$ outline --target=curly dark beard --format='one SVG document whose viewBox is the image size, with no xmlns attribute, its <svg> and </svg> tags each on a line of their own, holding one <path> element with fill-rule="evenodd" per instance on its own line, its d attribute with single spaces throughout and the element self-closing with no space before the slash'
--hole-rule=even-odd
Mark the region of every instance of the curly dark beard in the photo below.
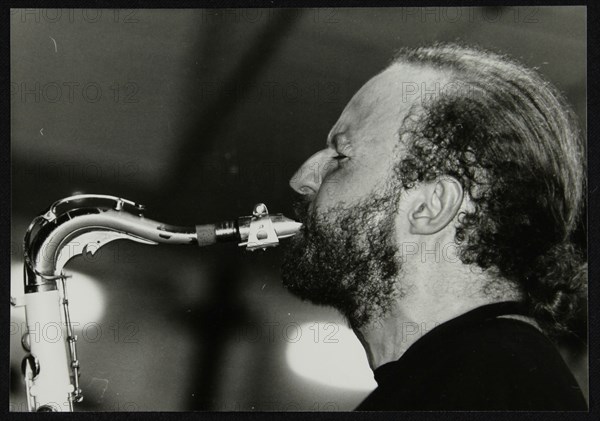
<svg viewBox="0 0 600 421">
<path fill-rule="evenodd" d="M 394 217 L 399 195 L 393 188 L 387 188 L 382 195 L 368 198 L 351 207 L 345 207 L 343 203 L 336 206 L 323 215 L 308 210 L 309 203 L 305 202 L 296 207 L 297 218 L 304 224 L 301 231 L 292 239 L 285 254 L 282 269 L 283 285 L 297 296 L 317 304 L 331 306 L 342 312 L 352 328 L 359 328 L 386 314 L 398 293 L 395 284 L 401 268 L 398 250 L 393 237 L 394 229 Z"/>
</svg>

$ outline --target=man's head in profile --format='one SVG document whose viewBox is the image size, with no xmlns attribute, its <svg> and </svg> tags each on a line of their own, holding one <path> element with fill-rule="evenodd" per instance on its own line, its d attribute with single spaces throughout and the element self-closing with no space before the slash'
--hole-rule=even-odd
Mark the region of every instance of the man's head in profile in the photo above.
<svg viewBox="0 0 600 421">
<path fill-rule="evenodd" d="M 571 241 L 584 200 L 585 150 L 575 117 L 557 90 L 535 72 L 507 58 L 481 50 L 454 45 L 436 45 L 431 47 L 401 50 L 390 66 L 365 84 L 350 101 L 328 135 L 326 147 L 309 158 L 293 176 L 290 186 L 304 197 L 297 211 L 304 228 L 292 241 L 283 266 L 283 284 L 296 295 L 315 303 L 333 306 L 343 313 L 363 344 L 381 389 L 380 371 L 390 362 L 408 360 L 413 345 L 426 355 L 425 340 L 407 340 L 401 329 L 408 323 L 426 326 L 429 343 L 445 331 L 458 320 L 471 320 L 451 336 L 457 343 L 442 341 L 438 345 L 458 349 L 473 338 L 473 345 L 447 363 L 467 366 L 463 371 L 455 367 L 458 376 L 468 377 L 469 360 L 477 365 L 485 347 L 476 337 L 506 335 L 522 345 L 538 333 L 544 338 L 571 334 L 574 322 L 585 307 L 587 275 L 583 258 Z M 534 408 L 551 399 L 552 394 L 523 402 L 517 398 L 491 402 L 488 407 L 476 399 L 472 408 L 440 386 L 441 409 L 507 409 Z M 498 366 L 510 371 L 528 362 L 508 360 Z M 496 303 L 515 303 L 500 310 Z M 486 317 L 480 308 L 494 308 Z M 455 339 L 469 331 L 468 339 Z M 519 354 L 512 347 L 506 353 Z M 456 387 L 449 379 L 447 388 Z M 527 381 L 547 382 L 542 378 Z M 439 369 L 439 376 L 449 376 Z M 525 382 L 523 387 L 536 388 Z"/>
</svg>

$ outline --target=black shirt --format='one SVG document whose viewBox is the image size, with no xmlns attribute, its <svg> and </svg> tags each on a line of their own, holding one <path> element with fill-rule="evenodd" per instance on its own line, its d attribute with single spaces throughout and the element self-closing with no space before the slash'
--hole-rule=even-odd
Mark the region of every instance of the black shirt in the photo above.
<svg viewBox="0 0 600 421">
<path fill-rule="evenodd" d="M 419 339 L 396 361 L 388 363 L 376 369 L 374 373 L 378 386 L 355 410 L 587 410 L 587 404 L 575 379 L 552 343 L 531 324 L 510 318 L 497 318 L 501 315 L 525 314 L 518 303 L 506 302 L 480 307 L 436 327 Z"/>
</svg>

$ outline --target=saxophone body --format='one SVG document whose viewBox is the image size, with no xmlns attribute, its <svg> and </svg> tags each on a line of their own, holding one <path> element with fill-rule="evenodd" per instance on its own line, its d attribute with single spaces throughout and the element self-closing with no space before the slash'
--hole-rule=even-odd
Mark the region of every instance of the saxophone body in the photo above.
<svg viewBox="0 0 600 421">
<path fill-rule="evenodd" d="M 301 224 L 278 214 L 269 215 L 265 204 L 256 204 L 252 215 L 220 223 L 183 227 L 165 224 L 146 218 L 143 214 L 144 206 L 125 199 L 106 195 L 88 195 L 73 196 L 59 200 L 32 221 L 25 234 L 23 246 L 24 268 L 24 296 L 10 299 L 13 306 L 24 306 L 28 332 L 39 332 L 42 327 L 51 326 L 60 331 L 60 340 L 49 340 L 37 334 L 34 341 L 27 332 L 23 335 L 22 346 L 28 353 L 22 363 L 22 372 L 25 381 L 28 410 L 40 412 L 73 411 L 75 403 L 84 399 L 79 385 L 80 365 L 77 355 L 76 344 L 77 340 L 71 325 L 66 284 L 67 277 L 63 270 L 69 259 L 85 253 L 93 254 L 103 246 L 113 241 L 124 239 L 150 245 L 168 244 L 206 246 L 221 242 L 236 242 L 250 251 L 276 246 L 280 239 L 291 237 L 299 231 Z"/>
</svg>

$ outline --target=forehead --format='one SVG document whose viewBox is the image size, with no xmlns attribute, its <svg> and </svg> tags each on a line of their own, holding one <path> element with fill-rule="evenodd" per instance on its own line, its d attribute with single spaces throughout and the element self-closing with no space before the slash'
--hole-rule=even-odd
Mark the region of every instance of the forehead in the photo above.
<svg viewBox="0 0 600 421">
<path fill-rule="evenodd" d="M 387 138 L 386 134 L 396 134 L 400 126 L 402 119 L 406 116 L 413 105 L 420 102 L 425 94 L 431 95 L 441 91 L 447 78 L 437 70 L 426 67 L 404 64 L 394 64 L 368 81 L 352 98 L 329 133 L 328 144 L 333 144 L 341 136 L 357 137 L 363 141 L 377 142 Z M 354 134 L 364 136 L 350 136 Z"/>
</svg>

